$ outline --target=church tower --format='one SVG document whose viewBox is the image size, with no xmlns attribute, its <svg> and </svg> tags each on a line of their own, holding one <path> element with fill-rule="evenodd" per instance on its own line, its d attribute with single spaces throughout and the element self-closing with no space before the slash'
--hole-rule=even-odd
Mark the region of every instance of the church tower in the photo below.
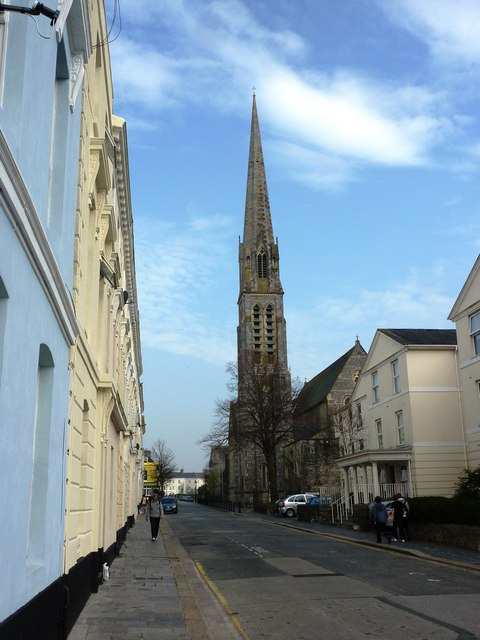
<svg viewBox="0 0 480 640">
<path fill-rule="evenodd" d="M 283 289 L 280 281 L 278 244 L 274 238 L 256 103 L 255 94 L 253 99 L 244 224 L 243 240 L 239 247 L 239 265 L 240 287 L 238 303 L 239 310 L 238 343 L 238 364 L 240 380 L 242 371 L 250 361 L 265 364 L 270 364 L 288 373 L 286 334 L 286 325 L 283 308 Z"/>
<path fill-rule="evenodd" d="M 272 476 L 276 478 L 274 491 L 282 489 L 283 480 L 282 441 L 260 446 L 244 440 L 239 444 L 242 432 L 253 427 L 245 426 L 245 420 L 252 420 L 250 408 L 246 409 L 242 398 L 253 395 L 252 382 L 252 371 L 257 377 L 253 384 L 259 384 L 259 374 L 275 378 L 276 394 L 289 395 L 291 384 L 287 361 L 286 325 L 283 307 L 283 289 L 280 281 L 278 242 L 274 239 L 255 94 L 253 98 L 243 239 L 239 246 L 239 276 L 240 286 L 238 302 L 239 320 L 237 331 L 238 359 L 238 400 L 232 407 L 230 419 L 230 442 L 234 444 L 230 460 L 230 498 L 248 504 L 272 500 Z M 265 449 L 274 454 L 266 456 Z M 261 382 L 262 388 L 266 389 L 265 382 Z M 272 391 L 274 385 L 267 387 Z M 237 439 L 234 434 L 241 434 Z"/>
</svg>

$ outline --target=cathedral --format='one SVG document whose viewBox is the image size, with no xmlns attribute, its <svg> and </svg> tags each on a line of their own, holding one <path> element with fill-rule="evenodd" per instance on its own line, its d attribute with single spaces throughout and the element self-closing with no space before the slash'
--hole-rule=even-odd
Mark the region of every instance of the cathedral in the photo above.
<svg viewBox="0 0 480 640">
<path fill-rule="evenodd" d="M 239 272 L 240 286 L 238 302 L 239 320 L 237 332 L 238 354 L 237 368 L 238 396 L 231 406 L 229 436 L 229 495 L 231 500 L 252 504 L 274 500 L 283 489 L 283 447 L 292 428 L 283 419 L 289 412 L 291 380 L 287 360 L 286 324 L 283 307 L 283 292 L 279 271 L 279 251 L 277 242 L 274 238 L 255 95 L 253 99 L 243 238 L 239 248 Z"/>
</svg>

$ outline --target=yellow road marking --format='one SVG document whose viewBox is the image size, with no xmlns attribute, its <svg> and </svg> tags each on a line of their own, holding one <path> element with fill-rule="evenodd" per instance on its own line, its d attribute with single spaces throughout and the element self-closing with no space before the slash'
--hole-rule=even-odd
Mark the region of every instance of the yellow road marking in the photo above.
<svg viewBox="0 0 480 640">
<path fill-rule="evenodd" d="M 196 567 L 208 586 L 214 594 L 232 620 L 234 625 L 242 637 L 246 640 L 248 640 L 248 636 L 236 617 L 231 610 L 226 600 L 222 594 L 213 582 L 209 578 L 203 566 L 200 562 L 195 561 Z"/>
</svg>

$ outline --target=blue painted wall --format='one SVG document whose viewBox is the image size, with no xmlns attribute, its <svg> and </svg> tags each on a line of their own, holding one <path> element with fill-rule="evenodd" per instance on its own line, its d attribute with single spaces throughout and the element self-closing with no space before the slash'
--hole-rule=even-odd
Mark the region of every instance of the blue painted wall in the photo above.
<svg viewBox="0 0 480 640">
<path fill-rule="evenodd" d="M 0 465 L 1 511 L 5 519 L 0 531 L 0 561 L 3 585 L 9 584 L 0 597 L 0 622 L 13 614 L 62 575 L 65 495 L 65 448 L 67 428 L 69 382 L 68 356 L 71 339 L 59 319 L 58 309 L 49 298 L 49 280 L 39 276 L 34 262 L 51 259 L 57 282 L 70 290 L 72 285 L 74 230 L 80 132 L 81 92 L 73 112 L 69 104 L 72 57 L 66 28 L 62 42 L 58 44 L 48 19 L 41 16 L 36 18 L 40 32 L 52 36 L 48 40 L 38 36 L 34 21 L 25 15 L 9 13 L 7 19 L 0 101 L 0 130 L 14 159 L 0 157 L 0 345 Z M 14 219 L 27 215 L 18 204 L 18 189 L 12 189 L 8 176 L 12 169 L 19 173 L 21 186 L 29 195 L 33 204 L 27 216 L 43 228 L 47 241 L 32 250 L 27 248 Z M 68 307 L 68 295 L 63 304 Z"/>
</svg>

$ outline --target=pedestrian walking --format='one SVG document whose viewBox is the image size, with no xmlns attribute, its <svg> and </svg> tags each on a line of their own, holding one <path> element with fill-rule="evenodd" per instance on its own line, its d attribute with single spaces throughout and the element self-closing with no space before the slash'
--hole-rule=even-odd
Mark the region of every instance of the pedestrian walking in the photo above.
<svg viewBox="0 0 480 640">
<path fill-rule="evenodd" d="M 406 541 L 408 533 L 408 526 L 407 522 L 408 518 L 409 508 L 408 504 L 404 497 L 399 492 L 393 496 L 394 500 L 392 504 L 393 512 L 393 529 L 395 537 L 391 539 L 395 541 L 398 539 L 402 542 Z"/>
<path fill-rule="evenodd" d="M 157 538 L 159 529 L 160 519 L 163 515 L 163 508 L 161 503 L 158 498 L 158 494 L 154 493 L 151 500 L 147 506 L 146 513 L 146 521 L 150 520 L 151 531 L 152 541 L 155 541 Z"/>
<path fill-rule="evenodd" d="M 390 537 L 386 530 L 386 526 L 388 518 L 388 513 L 385 505 L 382 501 L 381 496 L 376 496 L 373 507 L 373 515 L 376 531 L 377 544 L 382 542 L 382 534 L 386 539 L 390 544 Z"/>
</svg>

